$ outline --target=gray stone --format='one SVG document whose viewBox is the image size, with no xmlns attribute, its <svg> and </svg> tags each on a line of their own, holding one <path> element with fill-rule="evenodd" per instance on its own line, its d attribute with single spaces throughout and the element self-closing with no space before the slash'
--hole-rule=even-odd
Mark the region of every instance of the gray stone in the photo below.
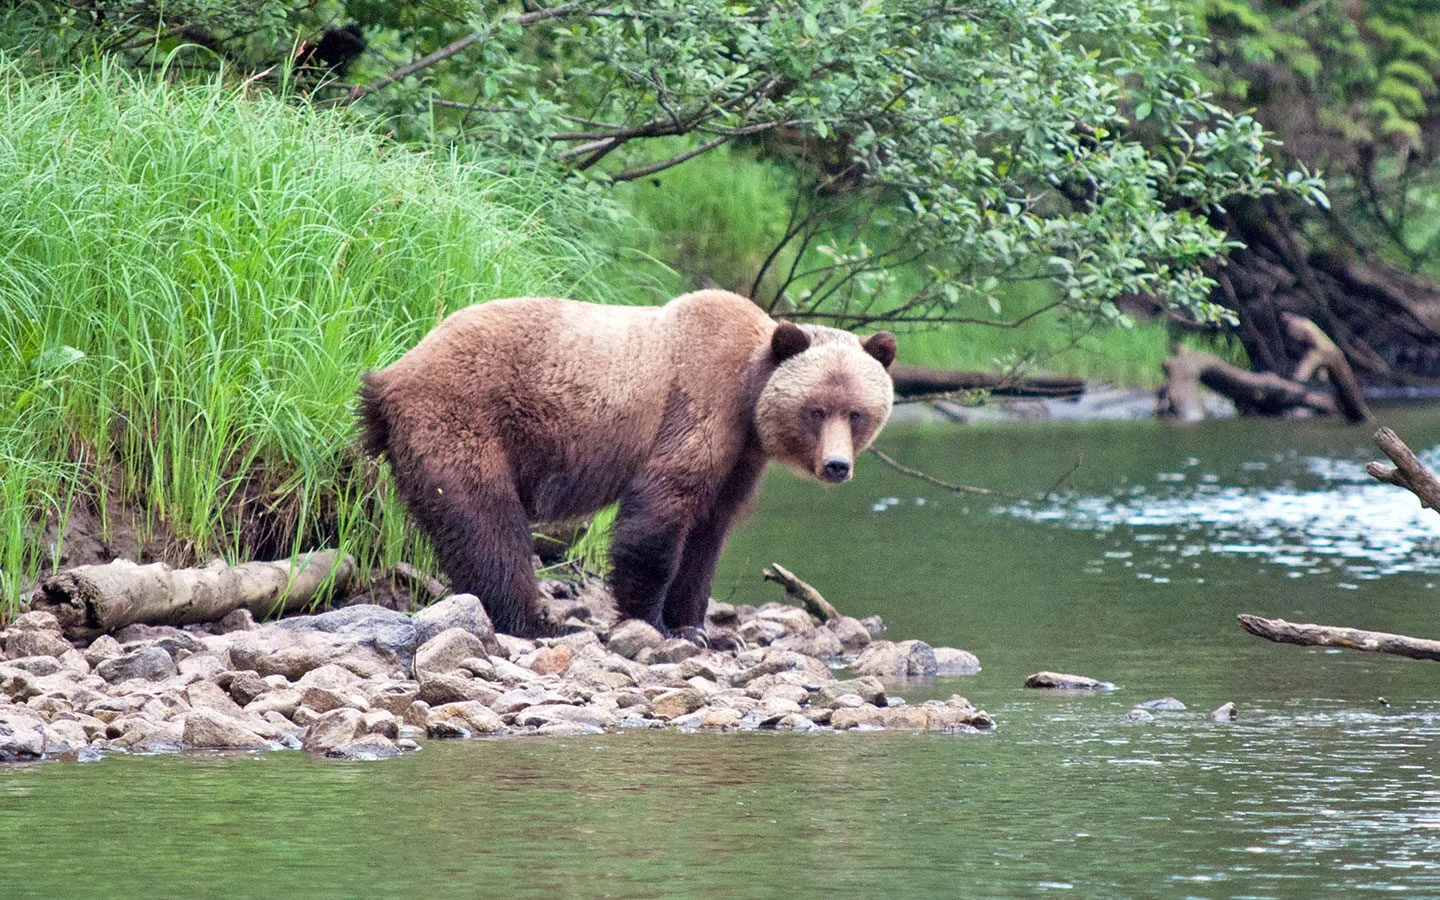
<svg viewBox="0 0 1440 900">
<path fill-rule="evenodd" d="M 197 674 L 208 679 L 226 670 L 224 662 L 214 653 L 205 652 L 188 656 L 177 663 L 177 670 L 181 675 Z"/>
<path fill-rule="evenodd" d="M 705 705 L 705 699 L 701 692 L 691 687 L 687 687 L 662 693 L 653 699 L 651 705 L 652 713 L 659 718 L 672 719 L 691 713 Z"/>
<path fill-rule="evenodd" d="M 44 726 L 45 756 L 52 757 L 78 752 L 89 744 L 90 740 L 81 724 L 77 721 L 69 719 L 59 719 Z"/>
<path fill-rule="evenodd" d="M 20 630 L 13 627 L 6 634 L 4 643 L 5 655 L 11 659 L 36 656 L 57 657 L 74 649 L 72 645 L 62 637 L 58 631 L 32 629 L 28 630 Z M 28 615 L 50 615 L 47 613 L 33 613 Z"/>
<path fill-rule="evenodd" d="M 1236 706 L 1233 702 L 1227 702 L 1210 713 L 1209 717 L 1212 722 L 1223 723 L 1233 721 L 1237 718 L 1238 714 Z"/>
<path fill-rule="evenodd" d="M 360 733 L 377 735 L 394 740 L 399 736 L 400 722 L 399 717 L 387 711 L 376 709 L 365 713 L 362 718 L 360 726 Z"/>
<path fill-rule="evenodd" d="M 224 686 L 233 699 L 242 707 L 247 706 L 257 698 L 272 690 L 271 686 L 262 680 L 258 674 L 252 671 L 236 672 Z"/>
<path fill-rule="evenodd" d="M 635 660 L 645 665 L 680 663 L 691 658 L 702 652 L 700 647 L 689 641 L 678 638 L 664 640 L 659 644 L 641 649 L 635 656 Z"/>
<path fill-rule="evenodd" d="M 558 695 L 546 689 L 536 686 L 531 686 L 508 690 L 487 705 L 501 715 L 509 715 L 528 707 L 557 701 L 560 699 Z"/>
<path fill-rule="evenodd" d="M 1024 683 L 1024 687 L 1036 689 L 1089 691 L 1094 690 L 1112 690 L 1116 686 L 1112 683 L 1101 681 L 1085 676 L 1043 671 L 1029 676 Z"/>
<path fill-rule="evenodd" d="M 37 677 L 23 670 L 6 665 L 0 665 L 0 697 L 9 697 L 14 703 L 20 703 L 40 694 L 42 690 L 37 681 Z"/>
<path fill-rule="evenodd" d="M 1132 709 L 1123 716 L 1122 720 L 1128 723 L 1143 723 L 1156 721 L 1156 717 L 1148 711 L 1141 708 L 1137 707 Z"/>
<path fill-rule="evenodd" d="M 113 731 L 117 734 L 109 743 L 108 747 L 136 752 L 174 752 L 182 748 L 184 723 L 178 721 L 154 722 L 139 716 L 127 716 L 112 723 L 106 734 Z"/>
<path fill-rule="evenodd" d="M 450 629 L 458 628 L 478 638 L 484 648 L 484 653 L 475 655 L 493 655 L 501 653 L 501 647 L 497 639 L 494 627 L 478 598 L 470 594 L 457 594 L 445 598 L 417 612 L 411 617 L 416 633 L 416 645 L 423 645 L 441 633 Z"/>
<path fill-rule="evenodd" d="M 44 722 L 39 716 L 13 709 L 0 710 L 0 761 L 15 761 L 40 758 L 44 755 L 45 745 Z"/>
<path fill-rule="evenodd" d="M 362 679 L 352 671 L 338 664 L 325 664 L 307 672 L 295 682 L 295 686 L 301 688 L 317 687 L 337 691 L 344 691 L 360 683 Z M 285 687 L 289 684 L 280 684 L 279 687 Z"/>
<path fill-rule="evenodd" d="M 478 679 L 466 678 L 456 674 L 428 676 L 420 685 L 417 696 L 421 700 L 433 706 L 464 701 L 477 701 L 488 705 L 501 696 L 501 691 L 488 682 Z"/>
<path fill-rule="evenodd" d="M 440 705 L 429 710 L 427 729 L 429 736 L 438 738 L 453 737 L 468 737 L 476 735 L 498 733 L 504 729 L 504 723 L 499 714 L 475 700 Z"/>
<path fill-rule="evenodd" d="M 525 727 L 542 727 L 548 724 L 559 722 L 565 722 L 584 725 L 600 729 L 614 727 L 617 717 L 611 712 L 593 707 L 562 704 L 544 704 L 526 708 L 516 713 L 513 718 L 516 724 Z"/>
<path fill-rule="evenodd" d="M 255 621 L 253 615 L 248 609 L 242 608 L 231 611 L 211 626 L 215 634 L 219 635 L 256 630 L 259 626 Z"/>
<path fill-rule="evenodd" d="M 762 654 L 760 661 L 733 678 L 732 683 L 738 686 L 745 686 L 766 675 L 794 672 L 807 682 L 817 685 L 833 680 L 833 676 L 828 666 L 824 662 L 803 654 L 768 647 Z"/>
<path fill-rule="evenodd" d="M 846 652 L 857 652 L 872 642 L 872 636 L 867 628 L 858 620 L 849 616 L 837 616 L 826 623 L 824 629 L 834 635 Z"/>
<path fill-rule="evenodd" d="M 1186 706 L 1180 701 L 1174 698 L 1168 697 L 1155 699 L 1137 704 L 1135 708 L 1152 711 L 1182 711 L 1186 710 Z"/>
<path fill-rule="evenodd" d="M 83 652 L 88 663 L 93 667 L 97 666 L 102 661 L 122 655 L 122 650 L 118 641 L 111 635 L 103 634 L 94 640 Z"/>
<path fill-rule="evenodd" d="M 864 702 L 878 706 L 887 705 L 887 698 L 883 683 L 878 677 L 868 676 L 855 679 L 833 682 L 822 685 L 808 697 L 809 704 L 818 708 L 834 707 L 837 698 L 850 694 L 859 696 Z"/>
<path fill-rule="evenodd" d="M 753 619 L 744 623 L 734 633 L 749 646 L 766 646 L 785 637 L 787 633 L 785 627 L 782 623 L 771 620 Z"/>
<path fill-rule="evenodd" d="M 190 749 L 248 750 L 269 749 L 272 743 L 236 719 L 213 710 L 201 708 L 193 710 L 186 715 L 181 740 L 183 746 Z"/>
<path fill-rule="evenodd" d="M 341 708 L 319 715 L 308 727 L 303 742 L 304 749 L 314 752 L 323 752 L 345 744 L 356 738 L 363 720 L 363 714 L 357 710 L 349 708 Z"/>
<path fill-rule="evenodd" d="M 109 682 L 114 684 L 135 679 L 157 681 L 176 675 L 178 671 L 170 654 L 158 646 L 148 646 L 120 656 L 102 661 L 96 668 L 96 673 Z"/>
<path fill-rule="evenodd" d="M 977 656 L 967 651 L 948 647 L 935 647 L 933 651 L 936 662 L 936 674 L 944 676 L 953 675 L 966 675 L 978 673 L 982 670 Z"/>
<path fill-rule="evenodd" d="M 402 749 L 390 739 L 379 734 L 370 733 L 356 739 L 325 750 L 324 756 L 331 758 L 360 761 L 373 761 L 393 758 L 401 755 Z"/>
<path fill-rule="evenodd" d="M 877 640 L 866 646 L 851 667 L 857 674 L 899 678 L 910 677 L 929 677 L 937 674 L 938 666 L 934 650 L 923 641 L 913 640 L 898 642 Z"/>
<path fill-rule="evenodd" d="M 607 641 L 607 649 L 628 659 L 636 659 L 640 652 L 645 649 L 659 646 L 666 640 L 659 631 L 648 623 L 638 619 L 626 619 L 612 630 Z"/>
<path fill-rule="evenodd" d="M 481 639 L 468 631 L 460 628 L 450 628 L 436 635 L 419 647 L 415 655 L 414 669 L 417 680 L 424 682 L 427 677 L 449 673 L 461 668 L 461 663 L 466 659 L 484 655 L 487 651 Z"/>
<path fill-rule="evenodd" d="M 773 646 L 778 649 L 789 650 L 813 657 L 827 659 L 837 657 L 843 654 L 844 648 L 839 638 L 831 630 L 820 628 L 797 634 L 791 634 L 775 642 Z"/>
<path fill-rule="evenodd" d="M 231 664 L 236 668 L 254 670 L 263 676 L 278 674 L 295 681 L 309 671 L 327 664 L 336 664 L 364 677 L 410 670 L 417 644 L 417 632 L 409 616 L 373 605 L 356 605 L 312 616 L 298 616 L 263 625 L 252 631 L 236 633 L 230 647 Z"/>
<path fill-rule="evenodd" d="M 348 693 L 344 693 L 326 688 L 311 686 L 303 689 L 300 701 L 302 705 L 322 714 L 339 708 L 350 708 L 359 710 L 363 712 L 369 710 L 369 703 L 361 698 Z"/>
<path fill-rule="evenodd" d="M 207 709 L 232 718 L 243 718 L 245 712 L 232 697 L 212 682 L 203 680 L 192 683 L 185 688 L 184 696 L 192 709 Z"/>
<path fill-rule="evenodd" d="M 8 660 L 7 666 L 22 670 L 39 677 L 54 675 L 66 669 L 56 656 L 27 656 L 25 657 L 16 657 Z"/>
<path fill-rule="evenodd" d="M 787 635 L 795 635 L 808 633 L 816 629 L 816 625 L 812 617 L 802 608 L 775 603 L 767 603 L 758 610 L 756 616 L 758 620 L 774 622 L 780 624 Z"/>
<path fill-rule="evenodd" d="M 568 737 L 594 735 L 605 733 L 603 728 L 596 726 L 575 722 L 558 721 L 546 724 L 538 728 L 535 734 L 553 737 Z"/>
<path fill-rule="evenodd" d="M 56 616 L 50 612 L 37 610 L 24 613 L 13 620 L 9 626 L 10 631 L 31 632 L 50 632 L 58 635 L 62 633 L 62 628 Z"/>
</svg>

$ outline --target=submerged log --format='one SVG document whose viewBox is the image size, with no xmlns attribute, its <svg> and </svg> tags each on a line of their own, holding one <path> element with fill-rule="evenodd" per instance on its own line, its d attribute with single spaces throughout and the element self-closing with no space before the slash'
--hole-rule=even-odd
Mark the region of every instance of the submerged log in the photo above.
<svg viewBox="0 0 1440 900">
<path fill-rule="evenodd" d="M 995 396 L 1067 398 L 1077 397 L 1085 391 L 1086 385 L 1084 379 L 1067 376 L 1041 376 L 1019 377 L 997 372 L 934 369 L 914 366 L 894 365 L 890 370 L 897 398 L 905 399 L 934 394 L 958 393 L 968 391 L 985 391 Z"/>
<path fill-rule="evenodd" d="M 788 597 L 799 601 L 809 613 L 823 623 L 839 616 L 839 612 L 814 588 L 777 563 L 773 563 L 762 571 L 765 580 L 777 582 L 783 586 Z"/>
<path fill-rule="evenodd" d="M 1375 479 L 1404 488 L 1417 496 L 1424 507 L 1440 512 L 1440 479 L 1423 464 L 1415 453 L 1389 428 L 1380 428 L 1374 436 L 1374 441 L 1396 465 L 1392 466 L 1377 462 L 1367 463 L 1365 471 Z"/>
<path fill-rule="evenodd" d="M 1177 344 L 1171 357 L 1161 363 L 1167 375 L 1164 396 L 1171 411 L 1184 421 L 1199 421 L 1205 417 L 1198 393 L 1201 384 L 1230 399 L 1243 414 L 1274 416 L 1300 407 L 1322 414 L 1335 414 L 1338 409 L 1335 399 L 1328 394 L 1313 390 L 1306 385 L 1269 372 L 1253 372 L 1228 363 L 1209 353 L 1193 350 Z"/>
<path fill-rule="evenodd" d="M 1268 619 L 1250 614 L 1239 614 L 1237 618 L 1245 631 L 1274 642 L 1311 646 L 1336 647 L 1404 656 L 1409 658 L 1440 661 L 1440 641 L 1346 627 L 1292 623 L 1278 619 Z"/>
<path fill-rule="evenodd" d="M 48 611 L 57 616 L 68 638 L 89 639 L 131 624 L 178 625 L 214 621 L 242 607 L 258 617 L 305 608 L 317 599 L 322 588 L 329 586 L 342 592 L 356 570 L 353 558 L 332 549 L 301 555 L 295 561 L 253 562 L 232 567 L 218 560 L 197 568 L 174 569 L 163 563 L 141 565 L 127 560 L 72 568 L 43 578 L 30 609 Z"/>
</svg>

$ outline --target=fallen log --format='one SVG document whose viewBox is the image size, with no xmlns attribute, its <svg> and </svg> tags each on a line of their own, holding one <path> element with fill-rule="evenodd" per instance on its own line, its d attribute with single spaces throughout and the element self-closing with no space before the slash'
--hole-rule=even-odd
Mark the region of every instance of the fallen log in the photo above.
<svg viewBox="0 0 1440 900">
<path fill-rule="evenodd" d="M 1440 512 L 1440 479 L 1423 464 L 1415 453 L 1389 428 L 1380 428 L 1374 436 L 1374 442 L 1396 464 L 1392 466 L 1377 462 L 1366 463 L 1366 472 L 1377 480 L 1401 487 L 1416 495 L 1424 507 Z"/>
<path fill-rule="evenodd" d="M 985 391 L 995 396 L 1067 398 L 1077 397 L 1086 390 L 1085 379 L 1067 376 L 1035 376 L 1023 377 L 997 372 L 957 370 L 944 370 L 894 364 L 890 370 L 897 398 L 906 399 L 971 391 Z"/>
<path fill-rule="evenodd" d="M 72 568 L 43 578 L 30 609 L 48 611 L 57 616 L 68 638 L 90 639 L 131 624 L 176 625 L 213 621 L 243 607 L 258 617 L 309 607 L 327 585 L 342 593 L 356 569 L 353 558 L 333 550 L 302 554 L 295 561 L 255 562 L 232 566 L 217 560 L 201 567 L 174 569 L 163 563 L 142 565 L 127 560 Z"/>
<path fill-rule="evenodd" d="M 1228 363 L 1209 353 L 1193 350 L 1177 344 L 1171 357 L 1162 362 L 1167 378 L 1163 389 L 1164 403 L 1174 415 L 1187 422 L 1199 421 L 1205 418 L 1197 387 L 1203 385 L 1230 399 L 1242 414 L 1274 416 L 1299 408 L 1328 415 L 1338 412 L 1336 400 L 1330 395 L 1270 372 L 1253 372 Z"/>
<path fill-rule="evenodd" d="M 787 596 L 800 602 L 809 613 L 824 623 L 840 615 L 837 609 L 832 605 L 814 588 L 777 563 L 773 563 L 762 571 L 765 580 L 781 584 L 784 588 Z"/>
<path fill-rule="evenodd" d="M 1372 422 L 1373 416 L 1366 402 L 1361 388 L 1342 350 L 1321 328 L 1309 319 L 1286 312 L 1282 317 L 1288 335 L 1299 344 L 1308 348 L 1292 374 L 1292 380 L 1299 383 L 1306 382 L 1321 370 L 1325 371 L 1332 386 L 1336 404 L 1350 422 Z"/>
<path fill-rule="evenodd" d="M 1245 630 L 1257 636 L 1274 642 L 1311 646 L 1335 647 L 1404 656 L 1409 658 L 1440 661 L 1440 641 L 1416 638 L 1402 635 L 1344 627 L 1309 624 L 1297 624 L 1278 619 L 1268 619 L 1250 614 L 1240 614 L 1236 617 Z"/>
</svg>

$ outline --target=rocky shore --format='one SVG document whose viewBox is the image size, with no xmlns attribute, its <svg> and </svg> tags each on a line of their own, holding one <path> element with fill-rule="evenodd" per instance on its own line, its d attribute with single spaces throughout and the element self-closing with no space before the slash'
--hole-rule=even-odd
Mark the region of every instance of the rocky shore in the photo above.
<svg viewBox="0 0 1440 900">
<path fill-rule="evenodd" d="M 958 695 L 913 705 L 886 693 L 896 679 L 977 672 L 978 660 L 966 651 L 882 638 L 884 622 L 839 616 L 821 625 L 801 608 L 775 603 L 754 607 L 711 602 L 707 625 L 713 643 L 742 645 L 745 649 L 721 651 L 666 637 L 639 621 L 607 622 L 592 589 L 561 589 L 551 612 L 567 634 L 533 641 L 497 634 L 476 598 L 457 594 L 413 614 L 365 604 L 259 624 L 243 609 L 214 624 L 180 627 L 132 625 L 80 647 L 67 639 L 50 612 L 25 612 L 0 633 L 0 761 L 97 758 L 105 753 L 299 749 L 345 759 L 383 759 L 418 749 L 424 740 L 509 735 L 584 735 L 625 728 L 936 731 L 962 733 L 995 727 L 989 716 Z"/>
</svg>

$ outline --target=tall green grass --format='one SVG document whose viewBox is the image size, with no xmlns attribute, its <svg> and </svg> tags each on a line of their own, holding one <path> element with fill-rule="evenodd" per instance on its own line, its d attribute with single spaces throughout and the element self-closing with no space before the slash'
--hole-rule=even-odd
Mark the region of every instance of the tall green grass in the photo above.
<svg viewBox="0 0 1440 900">
<path fill-rule="evenodd" d="M 82 73 L 32 79 L 0 60 L 0 619 L 27 583 L 63 552 L 41 540 L 42 530 L 84 503 L 103 514 L 107 497 L 143 511 L 142 531 L 166 539 L 168 556 L 241 558 L 259 546 L 282 553 L 321 542 L 355 553 L 364 568 L 403 557 L 425 561 L 425 551 L 370 465 L 354 450 L 352 408 L 359 372 L 394 360 L 450 310 L 503 295 L 548 294 L 607 301 L 622 299 L 597 276 L 608 260 L 595 246 L 600 221 L 583 197 L 539 176 L 503 176 L 484 164 L 397 148 L 334 115 L 314 113 L 222 80 L 185 86 L 104 66 Z"/>
</svg>

